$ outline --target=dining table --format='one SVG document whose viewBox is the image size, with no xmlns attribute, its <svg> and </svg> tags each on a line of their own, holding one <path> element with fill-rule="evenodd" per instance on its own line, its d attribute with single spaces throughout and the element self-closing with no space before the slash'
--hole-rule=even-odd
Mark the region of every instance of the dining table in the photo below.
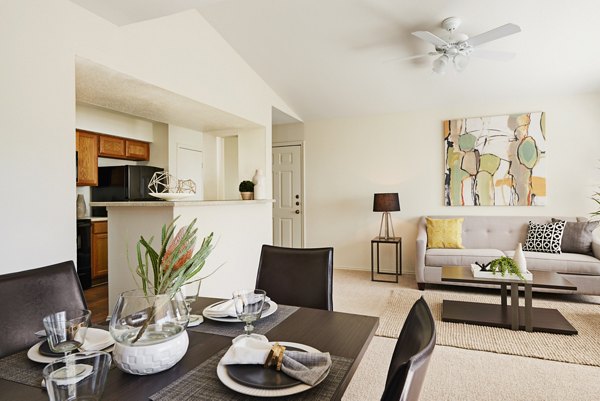
<svg viewBox="0 0 600 401">
<path fill-rule="evenodd" d="M 270 341 L 276 341 L 303 344 L 331 354 L 334 365 L 338 366 L 336 381 L 328 384 L 331 388 L 325 399 L 318 387 L 326 385 L 325 381 L 302 393 L 302 400 L 340 400 L 352 378 L 377 328 L 379 321 L 377 317 L 300 307 L 286 307 L 281 304 L 279 312 L 260 320 L 256 326 L 263 322 L 264 334 Z M 232 343 L 233 332 L 243 333 L 243 323 L 231 323 L 210 321 L 205 318 L 205 322 L 196 327 L 188 327 L 189 346 L 185 355 L 174 367 L 162 372 L 145 376 L 128 374 L 116 368 L 110 368 L 102 400 L 123 401 L 178 399 L 171 391 L 184 386 L 193 393 L 195 383 L 201 384 L 206 381 L 214 381 L 212 390 L 220 394 L 213 399 L 249 400 L 257 398 L 235 392 L 219 382 L 211 366 L 209 374 L 215 376 L 194 381 L 192 375 L 201 370 L 203 366 L 221 356 Z M 0 378 L 0 400 L 23 400 L 32 401 L 49 399 L 46 391 L 40 386 L 27 385 L 14 380 Z M 220 300 L 215 298 L 199 297 L 191 307 L 195 313 Z M 298 394 L 276 399 L 295 400 Z M 36 367 L 31 369 L 41 369 L 45 365 L 30 363 Z M 188 395 L 188 400 L 197 399 Z"/>
</svg>

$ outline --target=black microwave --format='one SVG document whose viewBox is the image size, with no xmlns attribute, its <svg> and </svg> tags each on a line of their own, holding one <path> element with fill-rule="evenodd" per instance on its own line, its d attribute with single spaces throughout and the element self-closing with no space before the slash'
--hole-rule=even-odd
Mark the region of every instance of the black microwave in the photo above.
<svg viewBox="0 0 600 401">
<path fill-rule="evenodd" d="M 126 201 L 143 201 L 160 200 L 149 195 L 148 185 L 154 173 L 164 171 L 162 168 L 138 165 L 125 165 L 121 166 L 98 167 L 98 186 L 91 188 L 91 202 Z"/>
</svg>

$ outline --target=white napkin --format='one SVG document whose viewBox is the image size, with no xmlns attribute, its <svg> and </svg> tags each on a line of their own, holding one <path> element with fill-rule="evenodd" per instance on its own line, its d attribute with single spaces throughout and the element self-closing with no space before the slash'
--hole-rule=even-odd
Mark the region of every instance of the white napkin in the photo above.
<svg viewBox="0 0 600 401">
<path fill-rule="evenodd" d="M 328 372 L 332 362 L 329 353 L 313 353 L 285 350 L 281 371 L 291 377 L 301 381 L 311 386 L 319 382 Z M 233 344 L 222 358 L 220 363 L 225 365 L 234 364 L 250 364 L 263 365 L 267 357 L 272 346 L 266 339 L 262 340 L 251 337 L 240 338 Z"/>
<path fill-rule="evenodd" d="M 204 310 L 204 314 L 209 317 L 237 317 L 234 300 L 233 299 L 226 301 L 217 304 L 211 307 L 209 307 Z M 270 301 L 270 297 L 265 297 L 265 303 Z M 255 302 L 259 302 L 258 296 Z"/>
<path fill-rule="evenodd" d="M 114 340 L 108 331 L 94 328 L 89 328 L 87 331 L 85 340 L 83 344 L 80 348 L 80 350 L 85 351 L 96 351 L 104 349 L 114 344 Z"/>
</svg>

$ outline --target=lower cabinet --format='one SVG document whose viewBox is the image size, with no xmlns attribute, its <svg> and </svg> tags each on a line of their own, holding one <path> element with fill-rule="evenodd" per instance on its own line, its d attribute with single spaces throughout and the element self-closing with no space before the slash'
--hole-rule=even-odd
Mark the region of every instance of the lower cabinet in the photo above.
<svg viewBox="0 0 600 401">
<path fill-rule="evenodd" d="M 106 278 L 108 274 L 108 238 L 107 221 L 100 221 L 96 222 L 92 222 L 92 280 L 96 280 Z"/>
</svg>

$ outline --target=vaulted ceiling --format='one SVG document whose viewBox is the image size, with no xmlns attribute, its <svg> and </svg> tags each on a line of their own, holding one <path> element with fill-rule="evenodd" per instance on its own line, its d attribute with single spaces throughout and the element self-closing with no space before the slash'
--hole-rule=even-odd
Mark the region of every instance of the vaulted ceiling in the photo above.
<svg viewBox="0 0 600 401">
<path fill-rule="evenodd" d="M 451 104 L 503 101 L 518 98 L 600 91 L 600 53 L 596 46 L 600 33 L 600 4 L 595 0 L 512 0 L 492 1 L 470 0 L 422 0 L 418 2 L 389 0 L 77 0 L 71 0 L 117 25 L 124 25 L 196 8 L 263 79 L 305 120 L 385 113 L 442 107 Z M 511 51 L 517 54 L 511 61 L 495 61 L 473 57 L 463 73 L 450 70 L 444 76 L 431 72 L 432 57 L 404 61 L 397 59 L 430 51 L 434 48 L 410 34 L 417 30 L 428 30 L 441 36 L 444 32 L 439 23 L 448 16 L 459 16 L 463 22 L 458 31 L 473 36 L 509 22 L 519 25 L 523 32 L 483 45 L 482 49 Z"/>
</svg>

